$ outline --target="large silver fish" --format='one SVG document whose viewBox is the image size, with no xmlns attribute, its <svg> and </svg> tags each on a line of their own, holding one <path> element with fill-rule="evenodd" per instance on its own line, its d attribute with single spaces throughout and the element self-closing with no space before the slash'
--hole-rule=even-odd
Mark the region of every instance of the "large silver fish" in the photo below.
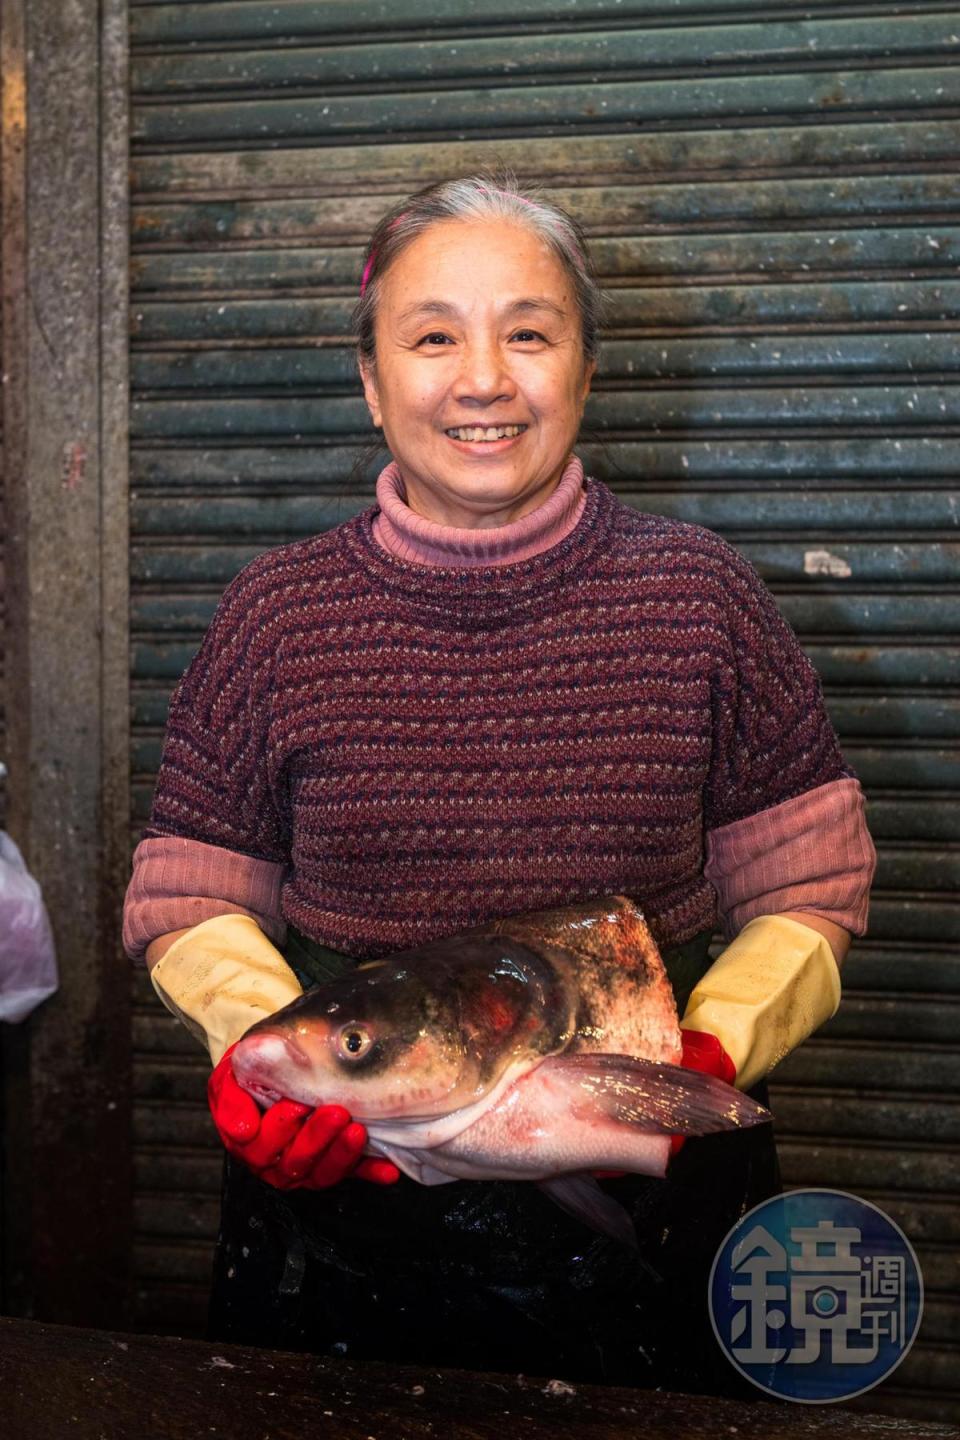
<svg viewBox="0 0 960 1440">
<path fill-rule="evenodd" d="M 676 1007 L 661 957 L 639 910 L 627 898 L 611 897 L 576 906 L 511 917 L 483 928 L 364 964 L 308 993 L 250 1030 L 233 1052 L 233 1068 L 241 1086 L 266 1107 L 285 1096 L 309 1105 L 339 1103 L 368 1128 L 368 1153 L 388 1158 L 410 1177 L 427 1185 L 461 1178 L 535 1180 L 565 1208 L 592 1226 L 631 1244 L 634 1237 L 627 1213 L 587 1175 L 607 1168 L 662 1177 L 669 1159 L 671 1135 L 699 1135 L 768 1121 L 769 1112 L 717 1079 L 680 1067 L 681 1045 Z"/>
</svg>

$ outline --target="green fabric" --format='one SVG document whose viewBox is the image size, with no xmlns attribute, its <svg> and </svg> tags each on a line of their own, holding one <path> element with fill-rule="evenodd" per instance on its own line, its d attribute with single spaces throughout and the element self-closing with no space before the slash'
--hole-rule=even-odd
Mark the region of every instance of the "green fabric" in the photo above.
<svg viewBox="0 0 960 1440">
<path fill-rule="evenodd" d="M 706 972 L 711 963 L 709 949 L 713 931 L 704 931 L 678 946 L 671 947 L 663 952 L 664 964 L 673 990 L 679 1018 L 683 1016 L 690 995 L 694 987 Z"/>
<path fill-rule="evenodd" d="M 305 989 L 331 980 L 348 971 L 358 963 L 356 958 L 322 945 L 291 928 L 283 955 Z M 705 931 L 681 945 L 668 948 L 663 954 L 664 964 L 673 989 L 678 1015 L 682 1016 L 693 987 L 706 971 L 710 964 L 709 947 L 713 932 Z"/>
<path fill-rule="evenodd" d="M 334 979 L 353 968 L 358 962 L 356 958 L 322 945 L 292 928 L 288 927 L 287 943 L 283 950 L 284 959 L 293 970 L 302 986 L 307 989 Z"/>
</svg>

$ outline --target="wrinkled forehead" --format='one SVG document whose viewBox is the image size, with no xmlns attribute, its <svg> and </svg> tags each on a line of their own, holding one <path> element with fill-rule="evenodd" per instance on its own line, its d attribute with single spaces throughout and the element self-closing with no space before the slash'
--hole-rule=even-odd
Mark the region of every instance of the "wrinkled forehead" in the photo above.
<svg viewBox="0 0 960 1440">
<path fill-rule="evenodd" d="M 441 220 L 428 227 L 402 250 L 382 276 L 378 310 L 393 323 L 401 322 L 418 310 L 461 310 L 505 311 L 539 300 L 560 318 L 577 323 L 578 313 L 573 279 L 553 249 L 534 229 L 515 220 L 494 218 L 479 220 Z"/>
</svg>

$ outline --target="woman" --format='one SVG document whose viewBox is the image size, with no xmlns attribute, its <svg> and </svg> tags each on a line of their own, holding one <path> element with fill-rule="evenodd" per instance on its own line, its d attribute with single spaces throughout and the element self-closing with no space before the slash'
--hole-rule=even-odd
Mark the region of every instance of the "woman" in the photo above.
<svg viewBox="0 0 960 1440">
<path fill-rule="evenodd" d="M 377 481 L 377 505 L 329 533 L 261 555 L 232 584 L 174 697 L 150 825 L 137 852 L 125 915 L 129 953 L 147 958 L 159 996 L 211 1050 L 211 1106 L 230 1158 L 212 1312 L 214 1337 L 365 1357 L 545 1373 L 614 1383 L 736 1390 L 739 1384 L 709 1337 L 704 1296 L 710 1261 L 730 1224 L 778 1185 L 772 1145 L 753 1133 L 690 1142 L 662 1182 L 630 1176 L 605 1180 L 632 1211 L 643 1240 L 638 1258 L 587 1232 L 527 1184 L 459 1182 L 427 1191 L 362 1152 L 366 1132 L 341 1109 L 278 1103 L 263 1117 L 231 1076 L 229 1049 L 252 1022 L 288 1003 L 313 977 L 511 913 L 621 892 L 637 898 L 666 957 L 686 1029 L 685 1060 L 749 1088 L 837 1007 L 839 960 L 864 923 L 873 858 L 859 786 L 842 760 L 813 671 L 753 570 L 709 531 L 632 511 L 584 473 L 573 450 L 596 363 L 600 297 L 577 226 L 561 211 L 501 180 L 473 177 L 424 190 L 383 218 L 368 249 L 356 319 L 364 396 L 394 458 Z M 706 949 L 719 912 L 730 945 L 712 967 Z"/>
</svg>

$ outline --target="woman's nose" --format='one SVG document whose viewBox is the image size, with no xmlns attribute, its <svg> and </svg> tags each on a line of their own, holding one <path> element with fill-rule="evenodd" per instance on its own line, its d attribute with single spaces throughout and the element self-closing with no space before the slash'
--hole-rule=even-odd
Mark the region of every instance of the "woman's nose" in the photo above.
<svg viewBox="0 0 960 1440">
<path fill-rule="evenodd" d="M 461 362 L 454 385 L 454 395 L 457 400 L 487 405 L 496 400 L 513 398 L 517 390 L 516 383 L 511 373 L 507 357 L 498 345 L 491 343 L 464 345 L 461 354 Z"/>
</svg>

